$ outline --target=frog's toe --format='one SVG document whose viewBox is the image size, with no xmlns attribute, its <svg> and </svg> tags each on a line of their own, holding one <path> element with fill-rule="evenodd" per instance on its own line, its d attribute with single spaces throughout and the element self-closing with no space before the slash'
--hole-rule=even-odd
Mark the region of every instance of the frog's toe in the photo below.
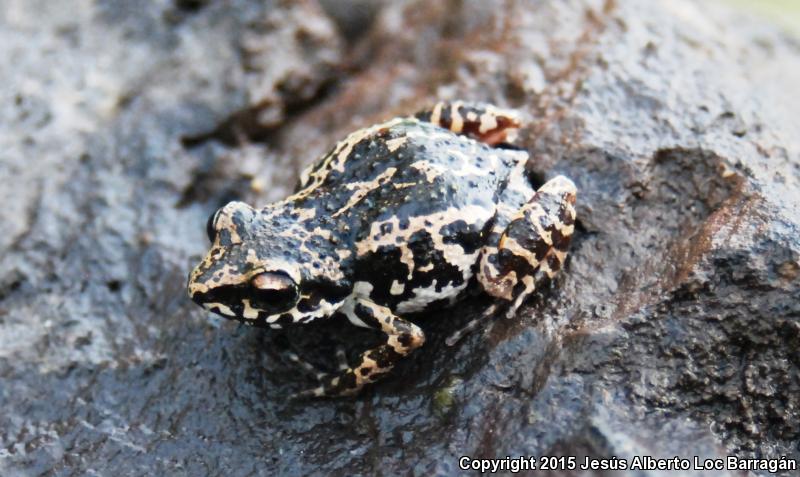
<svg viewBox="0 0 800 477">
<path fill-rule="evenodd" d="M 338 370 L 342 372 L 346 371 L 350 367 L 348 363 L 346 352 L 343 346 L 337 345 L 335 353 L 336 361 L 337 359 Z"/>
<path fill-rule="evenodd" d="M 329 378 L 331 374 L 318 368 L 318 367 L 303 359 L 298 354 L 291 351 L 285 352 L 286 359 L 312 378 L 320 382 Z"/>
<path fill-rule="evenodd" d="M 311 389 L 307 389 L 303 391 L 292 394 L 288 397 L 290 401 L 299 401 L 316 398 L 320 398 L 325 396 L 324 388 L 320 386 Z"/>
<path fill-rule="evenodd" d="M 300 400 L 327 397 L 344 397 L 356 395 L 362 387 L 356 385 L 356 379 L 348 379 L 348 374 L 352 376 L 352 372 L 332 377 L 329 376 L 321 380 L 319 386 L 296 393 L 290 396 L 290 400 Z"/>
<path fill-rule="evenodd" d="M 453 346 L 459 342 L 462 338 L 476 329 L 485 321 L 493 316 L 499 305 L 496 303 L 489 306 L 479 317 L 472 320 L 457 331 L 449 336 L 445 341 L 447 346 Z"/>
</svg>

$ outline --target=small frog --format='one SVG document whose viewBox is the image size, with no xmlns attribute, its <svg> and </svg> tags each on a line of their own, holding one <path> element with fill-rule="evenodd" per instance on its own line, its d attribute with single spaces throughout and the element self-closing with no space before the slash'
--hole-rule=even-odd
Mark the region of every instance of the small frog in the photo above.
<svg viewBox="0 0 800 477">
<path fill-rule="evenodd" d="M 362 353 L 354 365 L 342 367 L 340 374 L 324 376 L 317 387 L 298 394 L 302 396 L 351 395 L 390 372 L 396 362 L 424 344 L 424 331 L 403 316 L 455 303 L 472 286 L 477 286 L 496 299 L 481 317 L 489 317 L 502 307 L 510 317 L 535 289 L 562 269 L 574 228 L 576 187 L 568 178 L 559 175 L 534 191 L 525 173 L 528 152 L 496 146 L 512 142 L 523 121 L 516 112 L 485 104 L 445 101 L 413 116 L 396 118 L 352 133 L 302 173 L 295 194 L 257 210 L 243 202 L 230 202 L 210 216 L 206 229 L 213 247 L 189 276 L 188 295 L 206 309 L 251 326 L 283 328 L 343 314 L 354 325 L 383 332 L 383 343 Z"/>
</svg>

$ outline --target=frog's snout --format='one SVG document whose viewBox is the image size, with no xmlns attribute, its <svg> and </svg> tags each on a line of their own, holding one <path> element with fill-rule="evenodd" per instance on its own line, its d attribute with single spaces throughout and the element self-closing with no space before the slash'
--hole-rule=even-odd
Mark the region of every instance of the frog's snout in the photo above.
<svg viewBox="0 0 800 477">
<path fill-rule="evenodd" d="M 199 291 L 197 278 L 201 274 L 200 265 L 193 268 L 188 277 L 186 288 L 187 293 L 188 297 L 194 301 L 197 301 L 198 291 Z"/>
</svg>

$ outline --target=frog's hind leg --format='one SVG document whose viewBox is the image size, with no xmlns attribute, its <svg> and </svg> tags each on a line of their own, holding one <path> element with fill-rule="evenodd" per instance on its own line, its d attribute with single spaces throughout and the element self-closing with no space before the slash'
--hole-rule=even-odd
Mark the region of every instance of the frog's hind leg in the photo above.
<svg viewBox="0 0 800 477">
<path fill-rule="evenodd" d="M 378 305 L 365 299 L 352 299 L 341 310 L 353 324 L 382 331 L 385 335 L 385 343 L 362 353 L 355 367 L 346 367 L 338 375 L 321 380 L 321 386 L 293 395 L 294 398 L 355 395 L 367 384 L 374 382 L 388 373 L 399 360 L 424 344 L 425 335 L 419 327 L 393 314 L 389 308 Z"/>
<path fill-rule="evenodd" d="M 477 279 L 487 293 L 502 301 L 491 306 L 479 317 L 448 338 L 446 343 L 451 346 L 486 319 L 490 317 L 503 305 L 507 306 L 506 315 L 511 318 L 527 297 L 543 282 L 553 278 L 563 265 L 574 228 L 576 190 L 573 182 L 561 175 L 544 184 L 514 215 L 503 214 L 501 209 L 487 245 L 482 249 L 479 261 Z"/>
<path fill-rule="evenodd" d="M 481 103 L 471 103 L 458 101 L 450 102 L 444 101 L 436 104 L 431 109 L 422 111 L 414 115 L 417 119 L 434 124 L 458 134 L 462 134 L 492 146 L 504 143 L 513 143 L 516 138 L 519 128 L 523 126 L 524 121 L 522 115 L 514 110 L 499 108 L 489 104 Z"/>
<path fill-rule="evenodd" d="M 491 295 L 509 302 L 508 317 L 513 316 L 518 308 L 539 284 L 554 277 L 563 266 L 574 229 L 576 189 L 572 181 L 563 176 L 559 176 L 544 184 L 536 193 L 532 199 L 521 208 L 510 221 L 495 247 L 488 247 L 483 252 L 479 264 L 478 279 L 485 290 Z"/>
</svg>

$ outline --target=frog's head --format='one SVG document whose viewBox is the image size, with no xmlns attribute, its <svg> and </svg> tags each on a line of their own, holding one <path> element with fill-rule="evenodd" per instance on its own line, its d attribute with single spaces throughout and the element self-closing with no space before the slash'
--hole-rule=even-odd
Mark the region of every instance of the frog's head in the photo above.
<svg viewBox="0 0 800 477">
<path fill-rule="evenodd" d="M 241 202 L 231 202 L 210 215 L 206 228 L 213 247 L 189 275 L 188 292 L 191 299 L 205 308 L 227 318 L 258 326 L 278 327 L 291 322 L 307 321 L 333 312 L 348 292 L 334 279 L 339 275 L 338 264 L 332 261 L 320 262 L 318 252 L 324 244 L 319 237 L 312 237 L 305 227 L 298 227 L 297 213 L 285 214 L 267 210 L 258 211 Z M 335 280 L 324 280 L 330 276 Z"/>
</svg>

